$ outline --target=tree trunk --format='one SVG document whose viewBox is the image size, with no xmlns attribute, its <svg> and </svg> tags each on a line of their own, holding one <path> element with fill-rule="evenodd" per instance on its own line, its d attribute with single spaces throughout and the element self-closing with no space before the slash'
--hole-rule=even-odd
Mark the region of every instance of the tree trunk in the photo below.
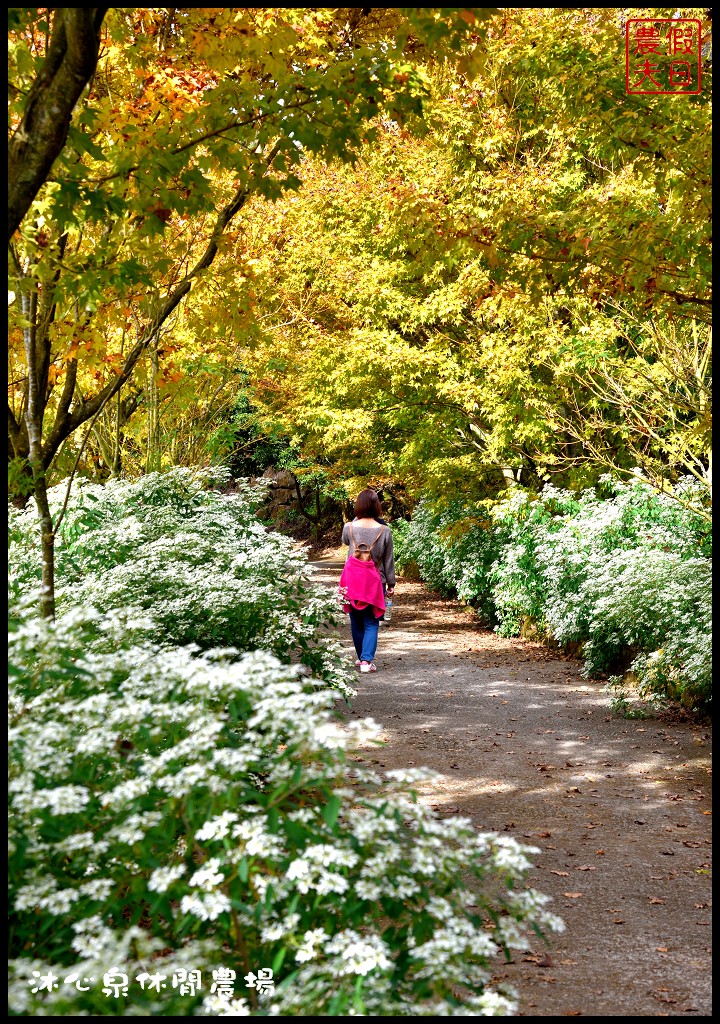
<svg viewBox="0 0 720 1024">
<path fill-rule="evenodd" d="M 118 392 L 117 397 L 115 421 L 113 458 L 111 472 L 111 477 L 120 477 L 122 470 L 122 444 L 123 436 L 121 428 L 121 404 L 120 393 Z"/>
<path fill-rule="evenodd" d="M 42 434 L 44 402 L 39 390 L 39 373 L 37 345 L 37 289 L 34 285 L 30 291 L 26 290 L 22 293 L 22 307 L 26 325 L 23 329 L 24 341 L 28 373 L 28 394 L 25 417 L 29 447 L 28 461 L 32 474 L 34 494 L 40 519 L 42 563 L 42 587 L 40 610 L 43 617 L 53 619 L 55 614 L 54 545 L 55 536 L 48 502 L 45 470 L 42 447 Z"/>
<path fill-rule="evenodd" d="M 122 408 L 120 394 L 119 389 L 116 398 L 116 405 L 113 444 L 113 456 L 111 468 L 111 477 L 119 477 L 122 469 L 122 458 L 121 454 L 123 434 L 122 433 Z M 124 356 L 125 336 L 125 329 L 123 328 L 121 340 L 120 356 Z"/>
<path fill-rule="evenodd" d="M 316 484 L 315 492 L 316 504 L 315 513 L 316 511 L 316 516 L 314 528 L 314 534 L 316 543 L 319 543 L 320 535 L 321 502 L 319 484 Z"/>
<path fill-rule="evenodd" d="M 35 479 L 35 498 L 40 515 L 41 531 L 42 577 L 42 588 L 40 604 L 40 610 L 43 617 L 51 619 L 55 619 L 55 533 L 47 496 L 46 480 L 44 471 Z"/>
<path fill-rule="evenodd" d="M 511 489 L 518 486 L 523 466 L 515 468 L 503 466 L 504 467 L 500 467 L 507 487 Z"/>
<path fill-rule="evenodd" d="M 159 369 L 158 346 L 158 337 L 149 346 L 149 360 L 147 388 L 147 425 L 148 433 L 147 440 L 146 473 L 159 472 L 161 468 L 159 411 L 159 389 L 157 383 L 157 377 Z"/>
</svg>

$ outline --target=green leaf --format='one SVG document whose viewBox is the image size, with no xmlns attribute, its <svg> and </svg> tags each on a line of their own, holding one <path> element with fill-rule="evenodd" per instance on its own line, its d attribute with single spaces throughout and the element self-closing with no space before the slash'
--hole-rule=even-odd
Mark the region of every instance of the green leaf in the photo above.
<svg viewBox="0 0 720 1024">
<path fill-rule="evenodd" d="M 337 820 L 342 803 L 341 798 L 334 794 L 329 800 L 323 810 L 322 814 L 325 821 L 330 828 L 334 826 Z"/>
<path fill-rule="evenodd" d="M 271 964 L 273 975 L 278 973 L 285 959 L 287 952 L 287 947 L 282 947 L 276 954 Z"/>
</svg>

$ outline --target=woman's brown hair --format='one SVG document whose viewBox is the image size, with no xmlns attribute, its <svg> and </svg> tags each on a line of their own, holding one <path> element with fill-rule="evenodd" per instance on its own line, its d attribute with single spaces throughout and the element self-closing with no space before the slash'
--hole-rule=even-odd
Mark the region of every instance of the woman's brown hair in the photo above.
<svg viewBox="0 0 720 1024">
<path fill-rule="evenodd" d="M 355 502 L 354 511 L 356 518 L 374 518 L 380 516 L 381 512 L 381 505 L 377 494 L 372 488 L 367 488 L 359 493 Z"/>
</svg>

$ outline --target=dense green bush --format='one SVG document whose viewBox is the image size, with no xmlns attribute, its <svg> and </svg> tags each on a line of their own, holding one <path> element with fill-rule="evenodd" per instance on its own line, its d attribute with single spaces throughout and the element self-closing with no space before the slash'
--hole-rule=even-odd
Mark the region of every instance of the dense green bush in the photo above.
<svg viewBox="0 0 720 1024">
<path fill-rule="evenodd" d="M 467 818 L 438 819 L 413 793 L 412 784 L 429 776 L 422 769 L 378 775 L 347 754 L 378 739 L 379 729 L 371 721 L 337 725 L 333 704 L 345 687 L 342 664 L 323 631 L 331 620 L 332 598 L 315 588 L 293 544 L 258 527 L 248 497 L 208 492 L 198 474 L 177 471 L 131 484 L 83 485 L 72 502 L 59 547 L 58 617 L 54 624 L 38 618 L 32 598 L 39 579 L 32 511 L 11 516 L 10 745 L 10 1012 L 14 1015 L 274 1015 L 511 1015 L 517 1008 L 512 994 L 489 986 L 499 952 L 527 948 L 536 932 L 548 934 L 563 925 L 545 909 L 548 899 L 523 884 L 533 850 L 505 836 L 479 834 Z M 260 992 L 246 984 L 270 968 L 276 990 Z M 233 992 L 216 990 L 223 970 Z M 201 988 L 188 986 L 192 971 L 201 972 Z M 304 662 L 284 665 L 276 653 Z"/>
<path fill-rule="evenodd" d="M 644 690 L 680 699 L 692 706 L 711 700 L 710 538 L 705 522 L 667 495 L 660 495 L 641 485 L 614 484 L 612 497 L 600 498 L 593 489 L 577 494 L 548 487 L 538 496 L 519 490 L 500 502 L 465 506 L 455 503 L 440 510 L 421 504 L 412 522 L 397 531 L 396 551 L 399 564 L 416 563 L 423 579 L 445 593 L 453 592 L 478 606 L 483 616 L 503 635 L 517 635 L 528 622 L 561 644 L 582 643 L 588 673 L 608 671 L 630 660 Z"/>
<path fill-rule="evenodd" d="M 480 614 L 490 623 L 496 622 L 494 605 L 487 577 L 501 549 L 501 536 L 492 519 L 493 501 L 484 501 L 469 506 L 455 501 L 441 507 L 420 501 L 410 522 L 403 521 L 393 524 L 395 554 L 398 565 L 407 566 L 411 563 L 415 564 L 422 579 L 434 589 L 446 595 L 455 594 L 476 606 Z"/>
</svg>

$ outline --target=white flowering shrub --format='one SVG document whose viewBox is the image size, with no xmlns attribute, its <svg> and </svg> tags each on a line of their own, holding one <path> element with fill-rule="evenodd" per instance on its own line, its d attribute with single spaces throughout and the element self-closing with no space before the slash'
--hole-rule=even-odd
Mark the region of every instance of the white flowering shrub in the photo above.
<svg viewBox="0 0 720 1024">
<path fill-rule="evenodd" d="M 480 606 L 483 616 L 503 635 L 517 635 L 528 619 L 562 644 L 581 643 L 588 673 L 604 672 L 623 662 L 635 671 L 643 690 L 669 696 L 693 706 L 709 702 L 711 695 L 710 537 L 705 522 L 667 495 L 659 495 L 642 486 L 615 484 L 612 498 L 600 499 L 593 489 L 577 494 L 548 487 L 538 496 L 519 490 L 488 509 L 487 502 L 465 507 L 456 504 L 439 511 L 421 505 L 413 521 L 399 533 L 397 548 L 399 563 L 415 561 L 424 579 L 446 593 L 454 592 Z M 687 495 L 691 487 L 685 480 L 679 486 Z"/>
<path fill-rule="evenodd" d="M 241 651 L 264 649 L 284 660 L 300 660 L 316 676 L 350 696 L 347 666 L 338 642 L 328 638 L 326 628 L 339 620 L 338 606 L 326 589 L 315 585 L 304 552 L 282 535 L 269 533 L 253 514 L 260 492 L 249 487 L 241 494 L 224 494 L 207 486 L 213 482 L 206 471 L 177 468 L 164 474 L 154 473 L 133 482 L 116 480 L 103 485 L 77 480 L 57 542 L 56 561 L 58 611 L 84 605 L 104 612 L 122 608 L 138 622 L 145 621 L 148 639 L 172 645 L 194 643 L 204 649 L 229 645 Z M 10 567 L 11 601 L 40 585 L 40 564 L 35 513 L 32 503 L 25 512 L 10 509 Z M 66 494 L 63 483 L 50 491 L 51 508 L 58 511 Z"/>
<path fill-rule="evenodd" d="M 362 735 L 372 734 L 370 723 L 336 724 L 332 707 L 335 692 L 310 678 L 302 665 L 284 665 L 268 652 L 206 651 L 155 644 L 126 616 L 68 609 L 53 625 L 30 615 L 18 601 L 10 634 L 10 1006 L 12 1015 L 321 1015 L 511 1015 L 517 1010 L 512 997 L 488 985 L 498 951 L 527 947 L 528 932 L 558 930 L 562 924 L 544 908 L 548 898 L 522 886 L 533 850 L 507 837 L 477 832 L 467 818 L 439 820 L 413 796 L 408 784 L 424 776 L 422 770 L 378 776 L 347 756 Z M 274 993 L 245 987 L 250 975 L 269 967 L 274 973 Z M 234 992 L 212 990 L 213 973 L 235 980 Z M 81 547 L 77 555 L 79 587 L 90 573 Z M 202 971 L 200 990 L 187 983 L 194 971 Z"/>
</svg>

